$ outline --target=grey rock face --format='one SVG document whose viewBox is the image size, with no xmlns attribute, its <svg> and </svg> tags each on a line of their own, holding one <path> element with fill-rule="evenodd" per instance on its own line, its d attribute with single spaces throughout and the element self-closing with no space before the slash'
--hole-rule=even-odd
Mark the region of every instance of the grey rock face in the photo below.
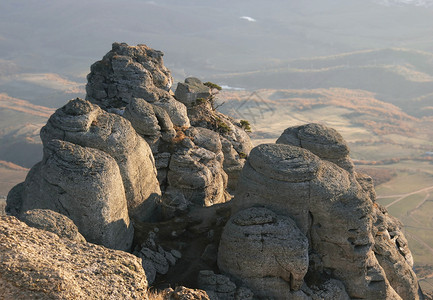
<svg viewBox="0 0 433 300">
<path fill-rule="evenodd" d="M 193 147 L 183 152 L 179 151 L 172 155 L 167 176 L 169 186 L 176 189 L 180 190 L 187 200 L 196 204 L 208 206 L 218 203 L 224 202 L 229 199 L 225 189 L 227 185 L 227 176 L 222 168 L 222 164 L 218 159 L 215 153 L 200 147 L 196 148 Z"/>
<path fill-rule="evenodd" d="M 342 282 L 334 279 L 329 279 L 322 284 L 318 286 L 312 286 L 312 289 L 306 289 L 305 293 L 313 299 L 322 299 L 349 300 L 351 299 L 347 293 L 344 286 Z"/>
<path fill-rule="evenodd" d="M 349 153 L 349 149 L 346 143 L 340 134 L 335 129 L 329 128 L 321 124 L 312 123 L 306 125 L 290 127 L 285 130 L 276 143 L 292 145 L 307 149 L 318 156 L 322 159 L 330 161 L 336 164 L 347 171 L 352 172 L 354 167 L 352 162 L 348 155 Z"/>
<path fill-rule="evenodd" d="M 390 284 L 402 299 L 418 299 L 420 292 L 416 276 L 413 270 L 413 258 L 408 246 L 408 243 L 401 229 L 401 223 L 395 218 L 389 215 L 384 208 L 375 205 L 373 209 L 374 239 L 375 243 L 373 249 L 375 255 L 383 269 Z"/>
<path fill-rule="evenodd" d="M 64 215 L 47 209 L 33 209 L 25 212 L 20 216 L 20 220 L 26 223 L 28 226 L 52 232 L 56 234 L 60 237 L 67 238 L 74 241 L 81 242 L 87 242 L 84 238 L 79 232 L 77 226 L 73 222 L 73 221 Z"/>
<path fill-rule="evenodd" d="M 78 98 L 69 102 L 63 107 L 57 110 L 50 118 L 46 125 L 41 129 L 41 138 L 45 146 L 51 139 L 61 139 L 85 147 L 102 150 L 116 160 L 119 167 L 126 197 L 130 216 L 138 220 L 147 220 L 152 218 L 156 204 L 159 200 L 161 195 L 159 184 L 156 177 L 156 171 L 153 157 L 149 146 L 135 131 L 129 122 L 120 116 L 108 113 L 87 101 Z"/>
<path fill-rule="evenodd" d="M 211 109 L 202 112 L 199 116 L 207 120 L 202 127 L 197 121 L 194 125 L 203 129 L 185 131 L 191 126 L 186 105 L 191 108 L 198 98 L 207 98 L 211 96 L 210 88 L 206 86 L 196 78 L 189 78 L 179 85 L 177 92 L 177 100 L 170 94 L 169 90 L 172 80 L 170 73 L 163 65 L 162 52 L 151 49 L 144 45 L 132 46 L 125 44 L 114 43 L 111 51 L 106 54 L 102 60 L 95 63 L 91 68 L 91 72 L 88 76 L 87 93 L 87 99 L 108 111 L 113 111 L 129 120 L 134 128 L 149 144 L 156 161 L 158 178 L 162 192 L 170 191 L 170 195 L 182 193 L 187 202 L 196 202 L 197 195 L 202 194 L 206 199 L 200 203 L 218 203 L 222 201 L 221 195 L 225 193 L 227 185 L 233 190 L 237 183 L 238 175 L 252 146 L 248 136 L 240 127 L 234 125 L 229 118 Z M 185 149 L 195 149 L 194 157 L 201 156 L 199 164 L 203 165 L 202 161 L 208 162 L 211 166 L 204 171 L 202 166 L 192 168 L 181 176 L 189 176 L 187 173 L 196 178 L 208 178 L 191 189 L 190 184 L 178 183 L 185 179 L 180 177 L 179 167 L 176 163 L 179 155 L 188 155 Z M 225 145 L 221 147 L 221 128 L 225 128 L 226 122 L 229 129 L 224 135 Z M 209 156 L 205 150 L 212 151 L 216 155 L 210 164 Z M 209 184 L 210 177 L 216 179 L 215 183 Z M 204 129 L 210 129 L 215 133 L 204 132 Z M 185 133 L 189 136 L 189 140 L 184 140 Z M 197 171 L 201 174 L 191 174 Z M 129 190 L 125 183 L 125 190 Z"/>
<path fill-rule="evenodd" d="M 184 199 L 183 203 L 192 203 L 209 205 L 227 200 L 225 189 L 227 185 L 227 176 L 223 169 L 223 155 L 219 134 L 205 128 L 197 128 L 191 127 L 187 129 L 178 128 L 178 132 L 176 132 L 170 118 L 165 110 L 142 99 L 135 98 L 127 105 L 123 116 L 128 119 L 139 134 L 151 145 L 154 155 L 158 172 L 158 179 L 165 194 L 162 202 L 162 206 L 182 209 L 178 204 L 173 207 L 173 201 L 178 202 L 174 199 Z M 175 139 L 177 133 L 179 137 Z"/>
<path fill-rule="evenodd" d="M 196 101 L 198 98 L 206 99 L 211 96 L 210 88 L 205 85 L 197 78 L 193 77 L 188 77 L 190 78 L 186 78 L 184 83 L 179 82 L 175 92 L 175 96 L 177 100 L 178 100 L 184 104 L 188 107 L 191 107 L 197 104 Z"/>
<path fill-rule="evenodd" d="M 20 193 L 14 193 L 14 199 L 10 196 L 7 200 L 13 203 L 21 202 L 20 211 L 23 212 L 34 209 L 49 209 L 69 217 L 77 226 L 81 234 L 90 242 L 103 245 L 114 249 L 127 250 L 131 247 L 133 235 L 133 228 L 130 222 L 127 209 L 125 194 L 118 165 L 112 157 L 97 149 L 82 147 L 71 143 L 58 140 L 52 140 L 45 145 L 45 152 L 43 161 L 34 166 L 30 171 Z"/>
<path fill-rule="evenodd" d="M 308 240 L 290 218 L 278 215 L 266 208 L 252 207 L 239 212 L 230 219 L 225 227 L 221 238 L 218 255 L 218 265 L 221 271 L 228 273 L 242 281 L 253 290 L 255 294 L 261 297 L 271 297 L 275 299 L 288 299 L 290 291 L 299 291 L 308 268 Z"/>
<path fill-rule="evenodd" d="M 249 158 L 242 171 L 235 197 L 233 204 L 238 207 L 237 210 L 247 208 L 258 204 L 262 204 L 273 211 L 277 211 L 290 217 L 295 221 L 301 232 L 307 235 L 311 220 L 309 214 L 310 181 L 317 176 L 321 162 L 319 158 L 310 152 L 294 146 L 271 144 L 266 144 L 255 147 L 251 152 Z"/>
<path fill-rule="evenodd" d="M 186 108 L 183 104 L 175 100 L 169 92 L 173 80 L 169 71 L 163 64 L 162 58 L 163 54 L 161 51 L 153 50 L 145 45 L 129 46 L 124 43 L 114 43 L 111 50 L 104 56 L 102 60 L 95 63 L 91 66 L 91 73 L 87 76 L 88 82 L 86 87 L 87 99 L 97 104 L 107 110 L 114 108 L 123 108 L 135 98 L 140 98 L 146 101 L 160 106 L 166 110 L 174 124 L 178 126 L 189 126 Z"/>
<path fill-rule="evenodd" d="M 252 300 L 254 295 L 252 291 L 242 286 L 238 288 L 235 283 L 230 280 L 227 276 L 220 274 L 216 274 L 212 271 L 208 270 L 203 270 L 199 272 L 198 280 L 198 284 L 201 289 L 205 290 L 211 299 L 224 300 Z"/>
<path fill-rule="evenodd" d="M 188 108 L 188 115 L 193 126 L 202 128 L 206 128 L 219 134 L 224 158 L 223 169 L 229 177 L 229 189 L 234 190 L 237 184 L 238 177 L 248 155 L 253 147 L 250 139 L 247 133 L 240 126 L 236 121 L 213 109 L 209 102 L 197 105 Z"/>
<path fill-rule="evenodd" d="M 233 203 L 235 211 L 242 213 L 249 207 L 261 206 L 293 219 L 299 229 L 308 239 L 310 254 L 309 268 L 304 283 L 313 284 L 312 278 L 322 278 L 327 276 L 342 281 L 345 291 L 339 287 L 327 288 L 328 292 L 332 294 L 348 295 L 352 298 L 383 299 L 418 299 L 418 284 L 411 268 L 412 257 L 397 223 L 375 202 L 375 194 L 369 178 L 355 172 L 350 168 L 343 169 L 333 160 L 343 156 L 349 159 L 346 145 L 333 135 L 329 137 L 320 130 L 319 137 L 307 137 L 311 143 L 302 144 L 306 138 L 297 131 L 296 137 L 286 134 L 294 130 L 289 128 L 283 135 L 286 144 L 267 144 L 258 146 L 252 150 L 241 175 Z M 235 262 L 226 265 L 224 271 L 229 274 L 238 275 Z M 302 286 L 302 292 L 309 297 L 321 294 L 316 290 L 312 292 Z M 229 256 L 229 252 L 222 247 L 218 258 Z M 245 243 L 249 238 L 240 236 L 237 242 L 241 241 Z M 297 147 L 289 138 L 298 139 Z M 226 230 L 233 233 L 229 229 L 233 222 L 228 222 Z M 313 140 L 323 141 L 317 145 L 313 145 Z M 333 147 L 329 148 L 330 140 L 334 140 Z M 318 128 L 315 124 L 305 128 Z M 270 218 L 262 218 L 263 223 Z M 305 145 L 318 155 L 313 154 Z"/>
<path fill-rule="evenodd" d="M 168 113 L 163 109 L 149 103 L 143 99 L 135 98 L 126 106 L 123 117 L 130 121 L 137 133 L 145 139 L 151 148 L 153 153 L 157 155 L 161 142 L 170 143 L 172 139 L 177 135 Z"/>
</svg>

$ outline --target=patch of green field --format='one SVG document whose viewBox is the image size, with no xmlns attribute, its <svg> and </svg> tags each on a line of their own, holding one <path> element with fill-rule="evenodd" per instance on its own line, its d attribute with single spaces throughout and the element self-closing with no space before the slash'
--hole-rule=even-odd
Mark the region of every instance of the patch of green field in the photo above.
<svg viewBox="0 0 433 300">
<path fill-rule="evenodd" d="M 415 169 L 404 171 L 397 171 L 397 176 L 385 183 L 377 187 L 376 188 L 376 193 L 381 196 L 394 195 L 400 195 L 416 191 L 433 185 L 433 176 L 430 175 Z"/>
<path fill-rule="evenodd" d="M 417 206 L 418 204 L 422 202 L 426 195 L 426 193 L 420 193 L 418 194 L 410 195 L 410 196 L 403 198 L 403 199 L 387 208 L 389 213 L 394 216 L 402 220 L 408 215 L 409 211 L 414 210 Z"/>
<path fill-rule="evenodd" d="M 424 202 L 420 207 L 420 208 L 412 212 L 411 215 L 417 222 L 422 224 L 426 227 L 428 227 L 433 228 L 433 195 L 431 194 L 428 201 Z"/>
<path fill-rule="evenodd" d="M 407 239 L 416 264 L 422 264 L 420 265 L 426 264 L 431 265 L 433 256 L 433 228 L 428 228 L 412 227 L 406 226 L 408 227 L 404 227 L 404 232 Z"/>
<path fill-rule="evenodd" d="M 397 145 L 384 143 L 382 144 L 366 145 L 357 145 L 354 147 L 352 146 L 351 156 L 355 159 L 366 160 L 383 160 L 392 158 L 411 157 L 416 157 L 420 156 L 423 152 L 418 149 L 413 149 L 409 147 L 402 145 Z"/>
<path fill-rule="evenodd" d="M 377 199 L 377 202 L 383 206 L 385 206 L 391 203 L 397 199 L 399 198 L 397 197 L 393 197 L 391 198 L 387 198 Z"/>
</svg>

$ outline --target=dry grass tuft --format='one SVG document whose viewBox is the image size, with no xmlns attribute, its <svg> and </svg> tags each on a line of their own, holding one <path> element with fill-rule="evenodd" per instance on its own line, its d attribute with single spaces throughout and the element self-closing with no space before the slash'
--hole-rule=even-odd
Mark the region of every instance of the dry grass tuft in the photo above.
<svg viewBox="0 0 433 300">
<path fill-rule="evenodd" d="M 157 290 L 148 289 L 148 292 L 149 300 L 165 300 L 169 299 L 170 293 L 166 290 L 159 291 Z"/>
</svg>

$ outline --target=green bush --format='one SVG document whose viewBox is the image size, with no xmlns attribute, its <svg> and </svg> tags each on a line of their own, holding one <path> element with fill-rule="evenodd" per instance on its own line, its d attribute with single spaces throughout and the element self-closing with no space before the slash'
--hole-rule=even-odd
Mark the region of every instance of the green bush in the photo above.
<svg viewBox="0 0 433 300">
<path fill-rule="evenodd" d="M 242 129 L 243 129 L 247 132 L 251 132 L 251 127 L 249 121 L 245 120 L 240 120 L 240 124 Z"/>
<path fill-rule="evenodd" d="M 216 126 L 220 133 L 225 134 L 227 134 L 231 132 L 231 130 L 229 126 L 219 118 L 216 118 Z"/>
<path fill-rule="evenodd" d="M 221 86 L 218 85 L 214 83 L 210 82 L 205 82 L 204 85 L 205 85 L 212 89 L 218 89 L 216 90 L 220 91 L 222 90 Z"/>
</svg>

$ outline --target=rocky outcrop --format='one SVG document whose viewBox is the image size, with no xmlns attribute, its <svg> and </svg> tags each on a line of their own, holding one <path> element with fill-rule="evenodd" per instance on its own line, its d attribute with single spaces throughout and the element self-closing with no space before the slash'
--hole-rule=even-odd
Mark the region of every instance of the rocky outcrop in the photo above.
<svg viewBox="0 0 433 300">
<path fill-rule="evenodd" d="M 221 161 L 215 153 L 204 148 L 198 147 L 194 147 L 194 144 L 187 138 L 184 143 L 185 147 L 173 154 L 171 158 L 167 177 L 169 186 L 181 191 L 185 198 L 195 204 L 209 206 L 213 204 L 224 202 L 230 198 L 226 194 L 225 189 L 227 185 L 227 176 L 223 170 Z"/>
<path fill-rule="evenodd" d="M 402 225 L 399 220 L 389 215 L 384 208 L 374 204 L 372 215 L 374 240 L 374 245 L 373 250 L 380 265 L 383 269 L 390 284 L 402 299 L 422 299 L 421 291 L 419 290 L 417 278 L 413 270 L 413 258 L 408 246 L 408 243 L 402 231 Z"/>
<path fill-rule="evenodd" d="M 29 227 L 15 218 L 9 216 L 0 218 L 0 299 L 129 299 L 148 299 L 147 290 L 147 280 L 139 259 L 132 255 L 124 252 L 112 250 L 88 243 L 77 242 L 62 238 L 50 232 Z"/>
<path fill-rule="evenodd" d="M 161 190 L 167 194 L 163 199 L 165 204 L 173 206 L 173 197 L 177 199 L 182 198 L 186 204 L 197 204 L 208 205 L 225 201 L 230 198 L 226 193 L 226 187 L 234 191 L 239 173 L 252 146 L 248 136 L 243 129 L 235 125 L 234 121 L 216 111 L 204 103 L 213 97 L 212 90 L 196 78 L 187 78 L 184 83 L 179 84 L 174 98 L 170 91 L 172 80 L 170 73 L 163 64 L 162 52 L 151 49 L 144 45 L 132 46 L 122 43 L 114 43 L 111 51 L 106 54 L 103 59 L 92 65 L 87 84 L 87 99 L 108 111 L 117 113 L 129 120 L 134 128 L 150 145 L 155 158 Z M 178 160 L 187 161 L 192 155 L 194 162 L 181 166 Z M 194 108 L 198 102 L 206 105 L 197 105 L 207 109 L 202 110 Z M 198 179 L 193 183 L 184 181 L 189 177 Z M 212 144 L 223 144 L 218 148 L 208 149 Z M 203 134 L 203 129 L 211 129 L 215 134 L 208 133 Z M 194 119 L 194 128 L 190 128 L 190 116 Z M 210 144 L 201 142 L 204 135 Z M 184 141 L 186 135 L 189 140 Z"/>
<path fill-rule="evenodd" d="M 423 299 L 418 294 L 418 284 L 412 269 L 410 252 L 398 225 L 375 201 L 375 194 L 370 180 L 365 176 L 354 172 L 345 162 L 350 162 L 347 146 L 336 136 L 334 131 L 316 124 L 287 129 L 283 135 L 285 144 L 262 144 L 252 150 L 243 170 L 233 202 L 235 214 L 227 224 L 221 240 L 218 263 L 222 271 L 247 283 L 250 275 L 244 265 L 253 266 L 253 263 L 244 264 L 248 251 L 258 251 L 258 255 L 267 255 L 278 261 L 274 248 L 266 252 L 263 248 L 248 244 L 252 234 L 244 225 L 245 235 L 239 234 L 238 238 L 228 238 L 237 232 L 232 222 L 240 215 L 249 215 L 251 207 L 261 206 L 270 212 L 261 217 L 257 217 L 259 224 L 273 219 L 267 216 L 283 215 L 292 219 L 301 233 L 308 239 L 308 272 L 297 276 L 273 276 L 285 284 L 285 297 L 281 292 L 274 294 L 275 288 L 267 288 L 266 282 L 270 280 L 269 276 L 258 277 L 254 284 L 246 284 L 255 294 L 274 295 L 275 299 L 297 299 L 293 293 L 301 293 L 306 299 L 315 293 L 313 286 L 326 286 L 325 278 L 330 278 L 343 283 L 327 290 L 350 295 L 351 298 L 384 299 Z M 296 132 L 301 144 L 294 145 L 290 132 Z M 283 253 L 289 254 L 293 248 L 285 244 Z M 260 240 L 263 244 L 270 235 L 262 235 Z M 286 272 L 292 270 L 286 262 Z M 310 136 L 301 132 L 306 129 Z M 291 284 L 296 277 L 296 285 Z M 321 141 L 317 145 L 312 141 Z M 265 266 L 273 266 L 270 262 Z M 237 247 L 238 243 L 244 247 Z"/>
<path fill-rule="evenodd" d="M 129 250 L 132 245 L 133 229 L 129 219 L 125 195 L 119 168 L 115 160 L 106 153 L 96 149 L 82 147 L 68 142 L 57 140 L 51 140 L 44 148 L 45 153 L 43 161 L 34 166 L 30 171 L 24 183 L 14 188 L 8 195 L 8 203 L 20 203 L 19 209 L 15 209 L 15 214 L 19 215 L 29 210 L 38 209 L 49 209 L 69 217 L 77 226 L 81 234 L 90 242 L 103 245 L 114 249 Z"/>
<path fill-rule="evenodd" d="M 87 101 L 78 98 L 70 101 L 52 115 L 47 123 L 41 130 L 41 138 L 45 146 L 51 139 L 58 139 L 70 142 L 84 147 L 101 150 L 114 159 L 119 167 L 128 205 L 128 210 L 131 217 L 140 221 L 152 219 L 156 205 L 160 198 L 161 194 L 157 179 L 154 159 L 148 145 L 135 131 L 129 122 L 120 116 L 108 113 Z"/>
<path fill-rule="evenodd" d="M 124 43 L 113 43 L 112 48 L 102 59 L 91 66 L 91 73 L 87 76 L 88 82 L 86 87 L 87 99 L 105 109 L 115 112 L 123 111 L 125 107 L 133 98 L 140 98 L 159 106 L 166 110 L 174 124 L 178 126 L 189 126 L 186 108 L 183 104 L 175 100 L 169 91 L 172 84 L 173 80 L 169 71 L 163 64 L 163 52 L 154 50 L 145 45 L 131 46 Z"/>
<path fill-rule="evenodd" d="M 211 95 L 211 91 L 209 87 L 205 85 L 197 78 L 193 77 L 190 77 L 185 79 L 184 83 L 179 82 L 175 92 L 175 96 L 177 100 L 183 103 L 188 107 L 192 107 L 196 105 L 201 101 L 206 101 Z"/>
<path fill-rule="evenodd" d="M 179 83 L 175 92 L 176 98 L 187 106 L 188 110 L 188 115 L 191 125 L 202 128 L 206 128 L 218 133 L 220 138 L 224 158 L 223 167 L 228 176 L 228 186 L 233 192 L 236 187 L 239 175 L 245 162 L 245 160 L 252 148 L 252 144 L 248 135 L 239 123 L 225 115 L 218 112 L 215 108 L 215 95 L 216 91 L 205 85 L 197 78 L 191 77 L 186 79 L 184 83 Z"/>
<path fill-rule="evenodd" d="M 140 98 L 133 98 L 126 107 L 123 116 L 130 121 L 136 132 L 142 136 L 148 143 L 151 147 L 153 153 L 159 153 L 159 146 L 161 142 L 171 143 L 172 139 L 177 135 L 173 124 L 167 112 L 159 107 L 149 103 L 145 100 Z"/>
<path fill-rule="evenodd" d="M 27 224 L 28 226 L 48 231 L 56 234 L 60 237 L 69 239 L 74 241 L 81 242 L 87 242 L 84 238 L 79 232 L 77 226 L 69 218 L 62 214 L 46 209 L 36 209 L 32 210 L 29 210 L 25 212 L 20 216 L 20 220 Z"/>
<path fill-rule="evenodd" d="M 7 213 L 17 216 L 31 225 L 57 234 L 29 228 L 10 216 L 0 221 L 0 297 L 31 298 L 125 298 L 146 297 L 147 280 L 155 285 L 166 284 L 199 287 L 208 293 L 179 287 L 164 294 L 173 299 L 421 299 L 416 276 L 412 270 L 413 260 L 399 222 L 377 203 L 371 178 L 355 171 L 346 142 L 336 131 L 318 123 L 287 128 L 275 144 L 264 144 L 252 149 L 245 121 L 239 122 L 218 112 L 215 108 L 216 85 L 192 77 L 179 84 L 174 97 L 170 90 L 172 78 L 162 61 L 163 54 L 144 45 L 132 46 L 114 43 L 111 51 L 91 67 L 87 87 L 87 100 L 75 99 L 56 111 L 41 132 L 44 149 L 43 159 L 31 169 L 25 181 L 11 189 L 7 201 Z M 86 243 L 80 233 L 90 242 L 116 249 L 131 250 L 140 259 Z"/>
</svg>

